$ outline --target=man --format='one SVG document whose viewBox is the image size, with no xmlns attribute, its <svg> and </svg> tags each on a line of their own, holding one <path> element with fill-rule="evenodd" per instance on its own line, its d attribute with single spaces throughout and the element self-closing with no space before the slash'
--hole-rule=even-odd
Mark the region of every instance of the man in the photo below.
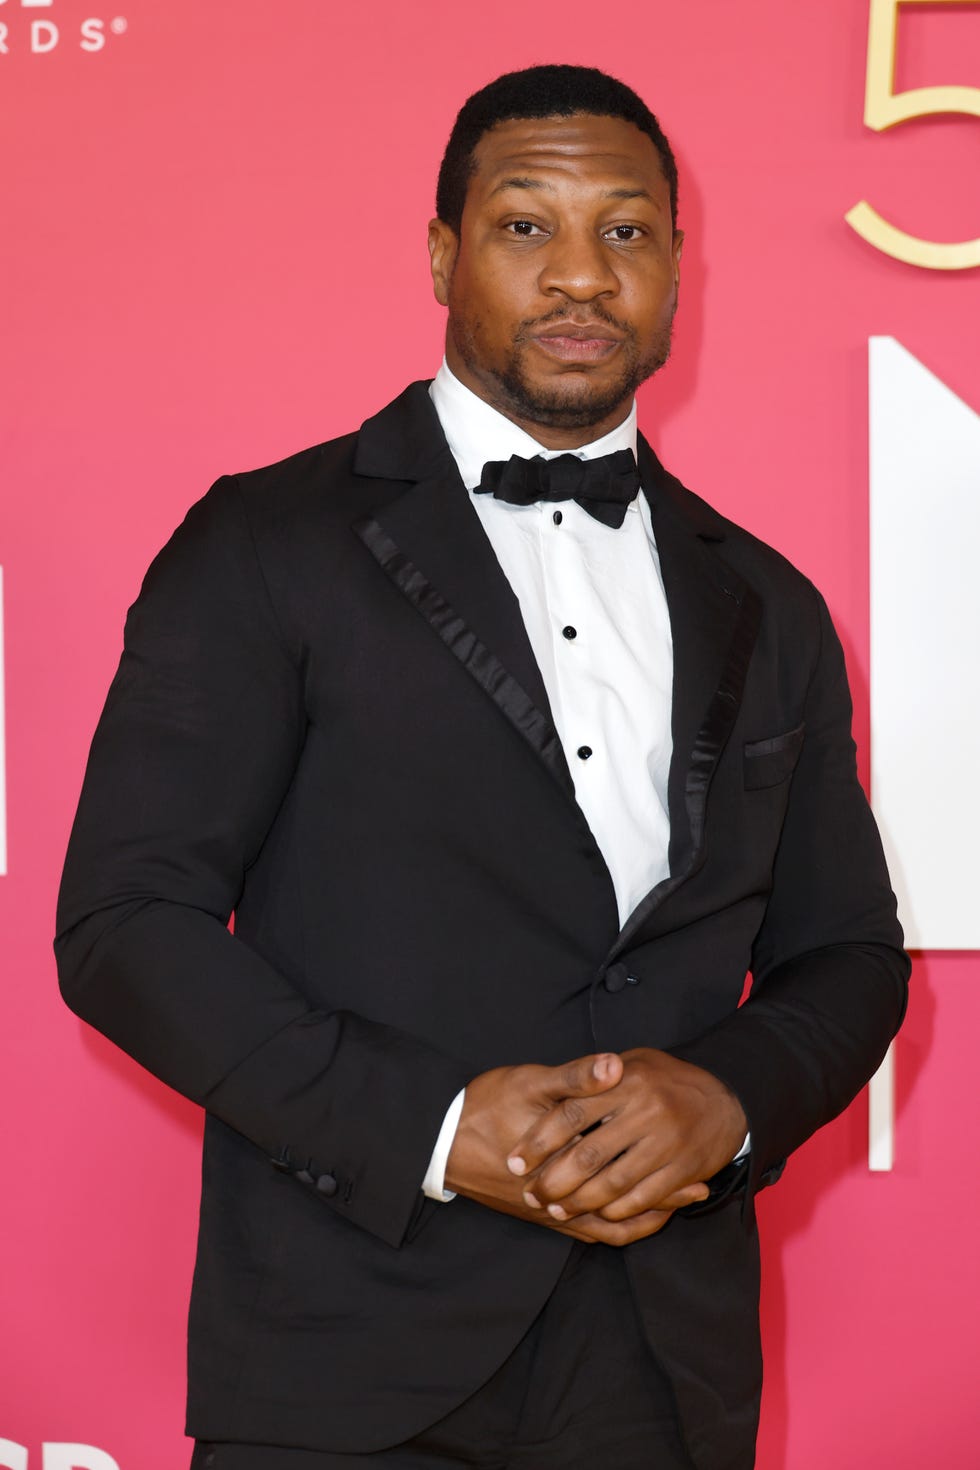
<svg viewBox="0 0 980 1470">
<path fill-rule="evenodd" d="M 856 778 L 843 659 L 820 595 L 777 554 L 718 516 L 665 472 L 635 429 L 634 390 L 667 358 L 681 256 L 675 161 L 656 120 L 630 89 L 589 68 L 542 67 L 498 79 L 464 105 L 445 153 L 429 240 L 436 298 L 449 309 L 445 363 L 432 384 L 415 384 L 355 434 L 211 488 L 155 562 L 127 622 L 126 649 L 96 737 L 63 882 L 57 950 L 68 1003 L 157 1074 L 207 1108 L 200 1244 L 191 1310 L 189 1431 L 198 1441 L 193 1464 L 227 1470 L 331 1470 L 350 1465 L 734 1470 L 751 1465 L 760 1385 L 754 1192 L 777 1177 L 787 1153 L 846 1105 L 876 1066 L 901 1018 L 908 970 L 876 832 Z"/>
</svg>

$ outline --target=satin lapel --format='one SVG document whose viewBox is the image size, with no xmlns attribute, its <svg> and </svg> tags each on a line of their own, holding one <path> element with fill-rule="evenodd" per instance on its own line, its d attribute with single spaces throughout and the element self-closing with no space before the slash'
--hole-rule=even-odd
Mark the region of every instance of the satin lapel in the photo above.
<svg viewBox="0 0 980 1470">
<path fill-rule="evenodd" d="M 552 719 L 546 691 L 526 633 L 519 606 L 467 494 L 424 385 L 415 383 L 400 399 L 362 429 L 354 468 L 359 473 L 409 482 L 400 494 L 352 528 L 382 569 L 529 744 L 573 801 L 575 791 Z"/>
<path fill-rule="evenodd" d="M 670 618 L 673 646 L 672 734 L 673 748 L 668 787 L 670 826 L 670 876 L 651 891 L 628 919 L 609 958 L 625 948 L 681 883 L 696 871 L 704 857 L 704 815 L 712 777 L 738 715 L 746 677 L 761 618 L 762 606 L 758 595 L 723 558 L 724 522 L 672 481 L 641 438 L 639 458 L 642 483 L 649 499 Z"/>
</svg>

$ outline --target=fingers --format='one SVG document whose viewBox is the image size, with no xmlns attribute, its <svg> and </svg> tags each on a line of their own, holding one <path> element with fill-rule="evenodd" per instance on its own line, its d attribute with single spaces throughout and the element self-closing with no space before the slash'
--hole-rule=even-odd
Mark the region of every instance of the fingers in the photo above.
<svg viewBox="0 0 980 1470">
<path fill-rule="evenodd" d="M 554 1104 L 537 1119 L 534 1125 L 513 1147 L 507 1159 L 507 1166 L 511 1173 L 521 1177 L 532 1172 L 576 1137 L 606 1115 L 601 1098 L 621 1080 L 623 1069 L 622 1059 L 616 1053 L 603 1053 L 577 1059 L 559 1067 L 544 1069 L 540 1084 L 542 1102 Z"/>
<path fill-rule="evenodd" d="M 563 1222 L 591 1213 L 601 1213 L 605 1219 L 623 1219 L 665 1205 L 683 1182 L 669 1177 L 672 1171 L 664 1169 L 643 1173 L 629 1167 L 627 1161 L 620 1159 L 556 1201 L 550 1189 L 546 1197 L 536 1180 L 532 1186 L 540 1206 L 555 1220 Z"/>
<path fill-rule="evenodd" d="M 597 1214 L 584 1215 L 566 1224 L 559 1223 L 545 1214 L 538 1214 L 534 1222 L 551 1229 L 556 1233 L 572 1238 L 586 1244 L 604 1243 L 611 1246 L 620 1247 L 653 1234 L 662 1229 L 671 1217 L 673 1210 L 649 1210 L 623 1221 L 610 1221 Z"/>
<path fill-rule="evenodd" d="M 541 1115 L 513 1148 L 507 1158 L 507 1167 L 511 1174 L 523 1177 L 533 1174 L 548 1161 L 567 1157 L 568 1146 L 582 1139 L 581 1147 L 586 1141 L 582 1136 L 606 1116 L 607 1101 L 601 1096 L 596 1098 L 564 1098 L 546 1113 Z M 595 1158 L 593 1168 L 601 1167 L 601 1162 L 590 1145 L 578 1159 L 576 1166 L 580 1172 L 585 1161 Z M 565 1188 L 557 1190 L 555 1196 L 569 1192 L 577 1182 L 577 1178 Z M 571 1177 L 571 1172 L 567 1167 L 563 1177 Z"/>
<path fill-rule="evenodd" d="M 560 1151 L 546 1148 L 530 1188 L 540 1203 L 564 1202 L 569 1197 L 583 1192 L 583 1187 L 590 1181 L 594 1186 L 584 1209 L 598 1208 L 632 1187 L 666 1162 L 665 1151 L 645 1140 L 637 1146 L 627 1127 L 620 1126 L 620 1120 L 613 1119 L 588 1132 L 575 1144 Z M 559 1126 L 553 1112 L 533 1129 L 528 1150 L 529 1162 L 534 1163 L 539 1139 L 546 1145 L 552 1141 Z"/>
<path fill-rule="evenodd" d="M 688 1205 L 701 1202 L 708 1198 L 710 1192 L 706 1183 L 700 1182 L 676 1190 L 664 1199 L 662 1189 L 643 1180 L 636 1188 L 617 1198 L 597 1212 L 604 1219 L 610 1221 L 623 1221 L 639 1216 L 652 1209 L 671 1213 Z"/>
<path fill-rule="evenodd" d="M 569 1197 L 539 1207 L 558 1223 L 574 1222 L 578 1224 L 584 1216 L 597 1215 L 608 1221 L 624 1221 L 652 1211 L 673 1211 L 707 1199 L 710 1192 L 706 1183 L 700 1181 L 672 1187 L 669 1181 L 672 1171 L 665 1169 L 643 1178 L 631 1187 L 624 1187 L 620 1179 L 599 1175 Z"/>
<path fill-rule="evenodd" d="M 557 1226 L 560 1232 L 570 1234 L 574 1230 L 578 1239 L 620 1247 L 656 1233 L 666 1225 L 673 1212 L 669 1210 L 649 1210 L 624 1221 L 608 1221 L 599 1215 L 589 1214 L 577 1218 L 572 1226 L 565 1227 Z"/>
<path fill-rule="evenodd" d="M 615 1118 L 554 1155 L 538 1173 L 530 1177 L 523 1195 L 526 1203 L 546 1210 L 559 1223 L 593 1212 L 611 1220 L 623 1220 L 653 1209 L 673 1210 L 708 1198 L 709 1189 L 671 1135 L 632 1142 L 627 1123 Z"/>
<path fill-rule="evenodd" d="M 681 1208 L 709 1197 L 706 1181 L 734 1154 L 733 1137 L 744 1137 L 744 1114 L 736 1100 L 709 1075 L 657 1052 L 642 1049 L 622 1055 L 623 1080 L 610 1089 L 588 1097 L 564 1098 L 534 1120 L 508 1158 L 510 1172 L 526 1179 L 525 1204 L 542 1207 L 559 1223 L 599 1213 L 604 1219 L 621 1221 L 654 1210 Z"/>
</svg>

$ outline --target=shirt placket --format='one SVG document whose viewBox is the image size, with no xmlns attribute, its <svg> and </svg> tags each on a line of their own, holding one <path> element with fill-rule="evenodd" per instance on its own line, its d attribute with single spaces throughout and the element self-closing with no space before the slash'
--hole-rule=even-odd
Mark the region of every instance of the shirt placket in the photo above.
<svg viewBox="0 0 980 1470">
<path fill-rule="evenodd" d="M 586 571 L 581 552 L 578 522 L 584 513 L 575 506 L 541 507 L 540 536 L 542 551 L 542 577 L 549 634 L 559 696 L 559 710 L 553 712 L 579 800 L 588 819 L 589 793 L 595 789 L 606 760 L 599 724 L 590 654 L 594 652 L 594 626 Z"/>
</svg>

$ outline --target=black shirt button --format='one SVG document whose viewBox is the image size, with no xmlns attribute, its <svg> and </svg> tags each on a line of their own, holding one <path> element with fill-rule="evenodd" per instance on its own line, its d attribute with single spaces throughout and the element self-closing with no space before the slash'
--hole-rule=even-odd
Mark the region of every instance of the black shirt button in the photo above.
<svg viewBox="0 0 980 1470">
<path fill-rule="evenodd" d="M 563 520 L 563 516 L 561 511 L 556 510 L 553 514 L 553 521 L 556 526 L 560 526 Z"/>
<path fill-rule="evenodd" d="M 577 636 L 577 631 L 572 625 L 567 625 L 562 630 L 563 637 L 569 641 L 574 640 Z"/>
<path fill-rule="evenodd" d="M 589 759 L 593 753 L 592 748 L 586 745 L 582 745 L 577 750 L 577 754 L 580 759 L 584 761 Z"/>
<path fill-rule="evenodd" d="M 332 1174 L 326 1173 L 319 1176 L 316 1180 L 316 1190 L 327 1197 L 332 1197 L 337 1193 L 338 1185 L 336 1178 Z"/>
</svg>

